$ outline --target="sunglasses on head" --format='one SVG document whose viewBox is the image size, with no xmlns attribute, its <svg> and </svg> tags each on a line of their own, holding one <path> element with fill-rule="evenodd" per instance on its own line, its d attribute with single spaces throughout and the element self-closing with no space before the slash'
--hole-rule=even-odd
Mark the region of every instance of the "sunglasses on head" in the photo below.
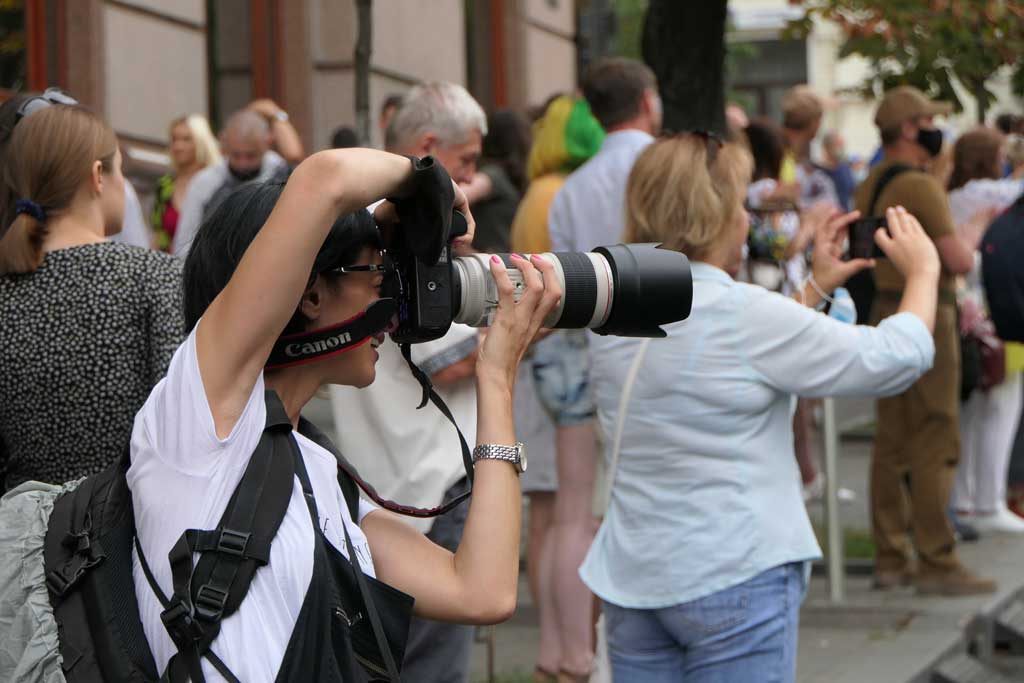
<svg viewBox="0 0 1024 683">
<path fill-rule="evenodd" d="M 52 87 L 45 90 L 42 94 L 29 98 L 22 103 L 17 112 L 15 123 L 16 124 L 25 118 L 41 110 L 54 105 L 79 105 L 78 101 L 58 88 Z"/>
</svg>

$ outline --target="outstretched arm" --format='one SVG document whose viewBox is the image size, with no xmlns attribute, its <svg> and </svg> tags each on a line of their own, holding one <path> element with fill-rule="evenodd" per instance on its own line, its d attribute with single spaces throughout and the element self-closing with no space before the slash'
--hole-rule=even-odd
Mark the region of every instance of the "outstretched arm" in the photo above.
<svg viewBox="0 0 1024 683">
<path fill-rule="evenodd" d="M 341 214 L 359 210 L 385 196 L 402 196 L 413 169 L 409 158 L 369 149 L 326 150 L 310 157 L 296 168 L 267 222 L 254 239 L 228 283 L 205 312 L 195 334 L 200 372 L 218 437 L 226 437 L 238 419 L 275 342 L 293 314 L 307 284 L 315 257 L 335 220 Z"/>
</svg>

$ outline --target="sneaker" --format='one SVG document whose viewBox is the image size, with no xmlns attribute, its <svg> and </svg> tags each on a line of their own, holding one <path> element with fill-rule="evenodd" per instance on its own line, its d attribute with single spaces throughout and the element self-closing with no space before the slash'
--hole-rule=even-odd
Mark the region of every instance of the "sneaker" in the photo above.
<svg viewBox="0 0 1024 683">
<path fill-rule="evenodd" d="M 964 568 L 960 567 L 943 573 L 930 572 L 926 574 L 918 574 L 913 581 L 918 595 L 963 596 L 988 594 L 997 591 L 997 583 L 993 580 L 980 577 Z"/>
<path fill-rule="evenodd" d="M 980 533 L 995 533 L 1018 534 L 1024 533 L 1024 520 L 1014 514 L 1004 507 L 993 513 L 987 514 L 977 513 L 971 517 L 971 523 Z"/>
<path fill-rule="evenodd" d="M 975 526 L 974 522 L 976 518 L 972 515 L 953 514 L 951 520 L 957 541 L 962 542 L 969 543 L 978 541 L 980 537 L 979 529 Z"/>
</svg>

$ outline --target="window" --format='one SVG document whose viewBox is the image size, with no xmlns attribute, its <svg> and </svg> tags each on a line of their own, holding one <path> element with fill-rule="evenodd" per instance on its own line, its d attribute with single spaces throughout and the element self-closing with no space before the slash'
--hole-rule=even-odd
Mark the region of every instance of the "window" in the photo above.
<svg viewBox="0 0 1024 683">
<path fill-rule="evenodd" d="M 27 90 L 44 90 L 49 85 L 64 85 L 64 65 L 66 61 L 64 41 L 60 39 L 63 31 L 66 0 L 0 0 L 0 98 L 12 92 Z"/>
</svg>

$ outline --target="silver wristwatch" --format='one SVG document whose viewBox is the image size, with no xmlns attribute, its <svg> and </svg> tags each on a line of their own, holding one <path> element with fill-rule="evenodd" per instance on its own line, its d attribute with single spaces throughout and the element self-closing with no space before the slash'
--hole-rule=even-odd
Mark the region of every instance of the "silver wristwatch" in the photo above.
<svg viewBox="0 0 1024 683">
<path fill-rule="evenodd" d="M 511 446 L 488 444 L 477 445 L 474 449 L 472 455 L 473 462 L 483 459 L 494 459 L 503 460 L 512 463 L 520 474 L 526 470 L 527 466 L 527 461 L 524 444 L 518 441 L 515 445 Z"/>
</svg>

